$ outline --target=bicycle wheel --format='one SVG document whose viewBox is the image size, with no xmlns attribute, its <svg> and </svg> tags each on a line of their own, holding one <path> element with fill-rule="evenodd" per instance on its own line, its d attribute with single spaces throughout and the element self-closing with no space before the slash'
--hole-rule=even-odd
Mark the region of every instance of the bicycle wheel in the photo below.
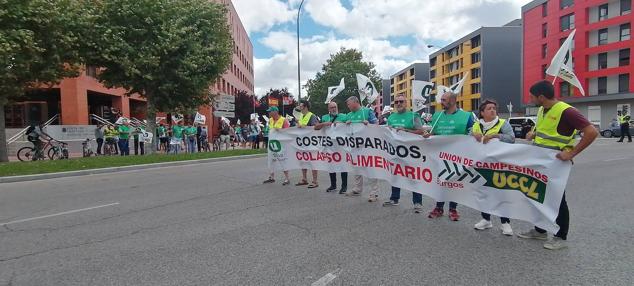
<svg viewBox="0 0 634 286">
<path fill-rule="evenodd" d="M 50 148 L 48 152 L 48 156 L 50 160 L 56 160 L 61 159 L 61 153 L 57 147 L 52 147 L 54 148 Z"/>
<path fill-rule="evenodd" d="M 29 161 L 33 160 L 33 156 L 35 155 L 35 151 L 34 148 L 30 147 L 22 147 L 24 148 L 20 148 L 17 153 L 17 156 L 20 161 Z"/>
</svg>

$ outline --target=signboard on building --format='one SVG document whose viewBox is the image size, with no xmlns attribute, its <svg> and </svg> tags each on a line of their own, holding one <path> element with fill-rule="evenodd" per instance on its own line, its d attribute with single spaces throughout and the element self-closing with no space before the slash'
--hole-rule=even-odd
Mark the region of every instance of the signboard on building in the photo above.
<svg viewBox="0 0 634 286">
<path fill-rule="evenodd" d="M 218 97 L 214 105 L 214 115 L 218 117 L 222 117 L 233 118 L 235 117 L 235 97 L 232 95 L 222 94 L 218 96 Z"/>
<path fill-rule="evenodd" d="M 57 140 L 64 141 L 75 141 L 84 140 L 88 138 L 95 139 L 95 133 L 96 125 L 49 125 L 43 130 L 48 134 Z"/>
</svg>

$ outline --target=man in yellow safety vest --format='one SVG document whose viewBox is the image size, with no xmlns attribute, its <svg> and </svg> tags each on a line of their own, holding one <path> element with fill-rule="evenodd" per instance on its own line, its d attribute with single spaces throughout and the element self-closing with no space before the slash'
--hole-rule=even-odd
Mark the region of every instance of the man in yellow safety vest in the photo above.
<svg viewBox="0 0 634 286">
<path fill-rule="evenodd" d="M 280 116 L 279 112 L 279 108 L 275 106 L 271 106 L 267 111 L 269 114 L 269 120 L 268 125 L 270 130 L 277 130 L 291 127 L 288 121 L 285 117 Z M 269 178 L 263 182 L 264 184 L 271 183 L 275 182 L 274 176 L 274 172 L 271 172 Z M 282 185 L 287 185 L 290 183 L 289 179 L 289 175 L 288 171 L 284 171 L 285 180 L 283 181 Z"/>
<path fill-rule="evenodd" d="M 527 139 L 533 140 L 533 145 L 560 151 L 555 157 L 563 161 L 570 161 L 590 145 L 598 135 L 596 128 L 575 108 L 555 98 L 553 85 L 547 81 L 541 81 L 531 86 L 530 90 L 532 102 L 540 107 L 538 112 L 536 128 L 527 134 Z M 544 248 L 552 250 L 562 249 L 567 247 L 566 243 L 569 226 L 569 211 L 564 192 L 556 221 L 560 228 L 553 238 L 544 244 Z M 518 234 L 520 238 L 546 240 L 548 236 L 545 230 L 536 227 L 527 232 Z M 575 144 L 575 135 L 578 131 L 582 131 L 584 135 L 578 144 Z"/>
<path fill-rule="evenodd" d="M 297 118 L 298 122 L 298 128 L 303 128 L 308 126 L 313 127 L 319 123 L 319 118 L 309 110 L 310 108 L 310 103 L 306 100 L 300 100 L 299 104 L 297 108 L 301 113 L 301 117 Z M 308 185 L 307 188 L 317 188 L 318 184 L 317 180 L 318 174 L 318 170 L 311 170 L 312 174 L 312 182 L 309 184 L 307 180 L 307 169 L 302 169 L 302 180 L 295 186 L 301 186 Z"/>
</svg>

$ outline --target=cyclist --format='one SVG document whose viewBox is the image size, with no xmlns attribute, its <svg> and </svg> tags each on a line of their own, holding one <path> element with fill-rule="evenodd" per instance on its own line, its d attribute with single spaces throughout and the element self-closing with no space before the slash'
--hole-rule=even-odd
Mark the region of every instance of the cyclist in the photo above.
<svg viewBox="0 0 634 286">
<path fill-rule="evenodd" d="M 52 137 L 43 131 L 43 126 L 40 124 L 32 123 L 27 130 L 25 134 L 27 135 L 27 140 L 33 144 L 35 152 L 35 156 L 33 156 L 33 160 L 37 160 L 39 157 L 43 158 L 44 156 L 42 148 L 43 144 L 43 140 L 54 140 Z"/>
</svg>

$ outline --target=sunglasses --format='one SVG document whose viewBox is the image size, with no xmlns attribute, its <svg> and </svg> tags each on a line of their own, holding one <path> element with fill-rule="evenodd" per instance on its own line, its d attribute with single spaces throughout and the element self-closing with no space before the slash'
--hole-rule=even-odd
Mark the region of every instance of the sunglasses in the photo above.
<svg viewBox="0 0 634 286">
<path fill-rule="evenodd" d="M 405 102 L 404 100 L 397 100 L 393 102 L 396 104 L 402 103 L 406 103 Z"/>
</svg>

